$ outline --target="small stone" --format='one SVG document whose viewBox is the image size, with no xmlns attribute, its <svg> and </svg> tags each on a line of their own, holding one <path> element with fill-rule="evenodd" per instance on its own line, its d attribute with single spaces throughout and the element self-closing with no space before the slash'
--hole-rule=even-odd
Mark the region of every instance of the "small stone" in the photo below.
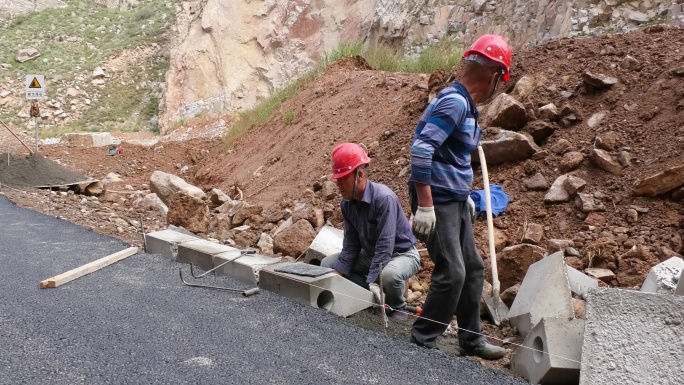
<svg viewBox="0 0 684 385">
<path fill-rule="evenodd" d="M 634 205 L 631 205 L 630 208 L 635 210 L 636 211 L 641 214 L 644 214 L 649 212 L 649 209 L 647 208 L 642 207 Z"/>
<path fill-rule="evenodd" d="M 631 156 L 630 152 L 623 150 L 619 152 L 618 157 L 618 163 L 623 167 L 630 167 L 631 165 Z"/>
<path fill-rule="evenodd" d="M 571 171 L 578 167 L 584 160 L 584 156 L 579 152 L 575 151 L 571 151 L 564 154 L 559 165 L 561 172 L 566 173 Z"/>
<path fill-rule="evenodd" d="M 531 223 L 527 226 L 522 242 L 537 245 L 541 243 L 543 237 L 544 231 L 543 226 L 539 224 Z"/>
<path fill-rule="evenodd" d="M 607 111 L 602 111 L 592 115 L 587 122 L 587 125 L 591 128 L 595 128 L 600 125 L 600 124 L 606 116 L 607 115 Z"/>
<path fill-rule="evenodd" d="M 643 67 L 641 63 L 638 60 L 631 56 L 627 55 L 623 60 L 620 66 L 625 69 L 633 71 L 639 71 Z"/>
<path fill-rule="evenodd" d="M 563 186 L 568 193 L 572 196 L 575 196 L 579 192 L 583 191 L 584 187 L 586 186 L 586 182 L 584 179 L 577 177 L 573 175 L 569 175 L 565 181 Z"/>
<path fill-rule="evenodd" d="M 560 155 L 561 155 L 569 150 L 572 146 L 572 144 L 568 141 L 564 139 L 560 139 L 557 143 L 552 146 L 550 150 L 555 154 Z"/>
<path fill-rule="evenodd" d="M 586 70 L 582 75 L 582 79 L 584 83 L 598 89 L 603 89 L 608 88 L 612 86 L 618 82 L 617 78 L 612 77 L 602 74 L 594 74 Z"/>
<path fill-rule="evenodd" d="M 612 281 L 615 277 L 615 274 L 611 270 L 600 268 L 585 268 L 585 274 L 589 275 L 589 276 L 608 283 Z"/>
<path fill-rule="evenodd" d="M 420 299 L 422 295 L 422 292 L 418 291 L 412 291 L 414 292 L 410 293 L 406 299 L 407 302 L 410 303 L 414 303 Z"/>
<path fill-rule="evenodd" d="M 417 281 L 415 281 L 410 284 L 410 286 L 411 290 L 415 292 L 423 291 L 424 289 L 422 285 Z"/>
<path fill-rule="evenodd" d="M 596 212 L 590 212 L 584 220 L 585 223 L 592 226 L 597 226 L 602 224 L 605 223 L 605 217 L 600 214 Z"/>
<path fill-rule="evenodd" d="M 597 136 L 595 142 L 596 147 L 600 148 L 600 149 L 608 151 L 612 151 L 617 145 L 617 139 L 618 141 L 617 135 L 613 132 L 607 132 Z"/>
<path fill-rule="evenodd" d="M 565 249 L 565 253 L 567 256 L 571 256 L 578 257 L 581 255 L 579 251 L 573 247 L 569 247 Z"/>
<path fill-rule="evenodd" d="M 630 224 L 635 224 L 638 220 L 638 213 L 636 210 L 629 208 L 626 215 L 626 221 Z"/>
<path fill-rule="evenodd" d="M 582 300 L 583 299 L 572 298 L 572 303 L 575 317 L 581 319 L 586 319 L 586 301 Z"/>
<path fill-rule="evenodd" d="M 529 179 L 524 182 L 525 186 L 528 190 L 535 191 L 543 191 L 547 190 L 549 186 L 548 182 L 541 173 L 538 172 Z"/>
<path fill-rule="evenodd" d="M 615 175 L 622 175 L 622 166 L 614 160 L 612 156 L 607 152 L 598 148 L 594 148 L 591 153 L 589 157 L 590 161 L 597 167 Z"/>
</svg>

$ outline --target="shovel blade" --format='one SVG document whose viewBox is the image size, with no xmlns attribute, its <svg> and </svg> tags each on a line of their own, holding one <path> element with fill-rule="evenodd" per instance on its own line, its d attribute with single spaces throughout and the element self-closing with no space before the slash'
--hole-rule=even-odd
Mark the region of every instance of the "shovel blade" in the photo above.
<svg viewBox="0 0 684 385">
<path fill-rule="evenodd" d="M 486 305 L 486 309 L 492 320 L 496 326 L 500 326 L 501 322 L 508 317 L 509 308 L 503 303 L 500 298 L 495 298 L 491 296 L 486 295 L 482 297 Z"/>
</svg>

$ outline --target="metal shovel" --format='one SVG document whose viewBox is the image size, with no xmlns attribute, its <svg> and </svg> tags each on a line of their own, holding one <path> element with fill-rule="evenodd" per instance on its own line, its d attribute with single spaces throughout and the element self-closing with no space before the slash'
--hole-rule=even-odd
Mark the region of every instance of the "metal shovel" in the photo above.
<svg viewBox="0 0 684 385">
<path fill-rule="evenodd" d="M 491 297 L 486 294 L 483 297 L 487 310 L 495 325 L 499 326 L 502 320 L 506 319 L 509 311 L 508 307 L 500 300 L 500 283 L 498 277 L 497 263 L 494 239 L 494 231 L 492 215 L 490 189 L 486 161 L 484 152 L 482 146 L 478 144 L 478 150 L 480 162 L 482 170 L 485 195 L 487 221 L 492 279 L 492 292 Z"/>
</svg>

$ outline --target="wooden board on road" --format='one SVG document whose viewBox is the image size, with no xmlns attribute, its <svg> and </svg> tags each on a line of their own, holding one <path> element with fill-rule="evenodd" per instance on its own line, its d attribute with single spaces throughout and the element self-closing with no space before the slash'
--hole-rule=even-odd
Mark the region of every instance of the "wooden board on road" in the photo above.
<svg viewBox="0 0 684 385">
<path fill-rule="evenodd" d="M 55 288 L 73 280 L 83 276 L 135 254 L 139 251 L 137 247 L 131 247 L 126 249 L 102 258 L 71 270 L 53 277 L 40 282 L 40 288 Z"/>
</svg>

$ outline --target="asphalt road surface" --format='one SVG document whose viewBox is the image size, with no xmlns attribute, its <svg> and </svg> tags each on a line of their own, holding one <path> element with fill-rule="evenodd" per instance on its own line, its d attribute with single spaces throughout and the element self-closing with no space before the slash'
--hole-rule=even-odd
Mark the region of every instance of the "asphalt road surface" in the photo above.
<svg viewBox="0 0 684 385">
<path fill-rule="evenodd" d="M 156 255 L 138 254 L 57 288 L 39 289 L 40 281 L 126 248 L 126 244 L 62 220 L 17 207 L 0 194 L 0 384 L 367 384 L 523 384 L 527 383 L 462 358 L 416 347 L 406 341 L 358 327 L 346 320 L 318 309 L 301 305 L 266 291 L 245 299 L 240 294 L 183 286 L 178 277 L 179 264 Z M 244 284 L 220 277 L 215 284 L 245 288 Z"/>
</svg>

